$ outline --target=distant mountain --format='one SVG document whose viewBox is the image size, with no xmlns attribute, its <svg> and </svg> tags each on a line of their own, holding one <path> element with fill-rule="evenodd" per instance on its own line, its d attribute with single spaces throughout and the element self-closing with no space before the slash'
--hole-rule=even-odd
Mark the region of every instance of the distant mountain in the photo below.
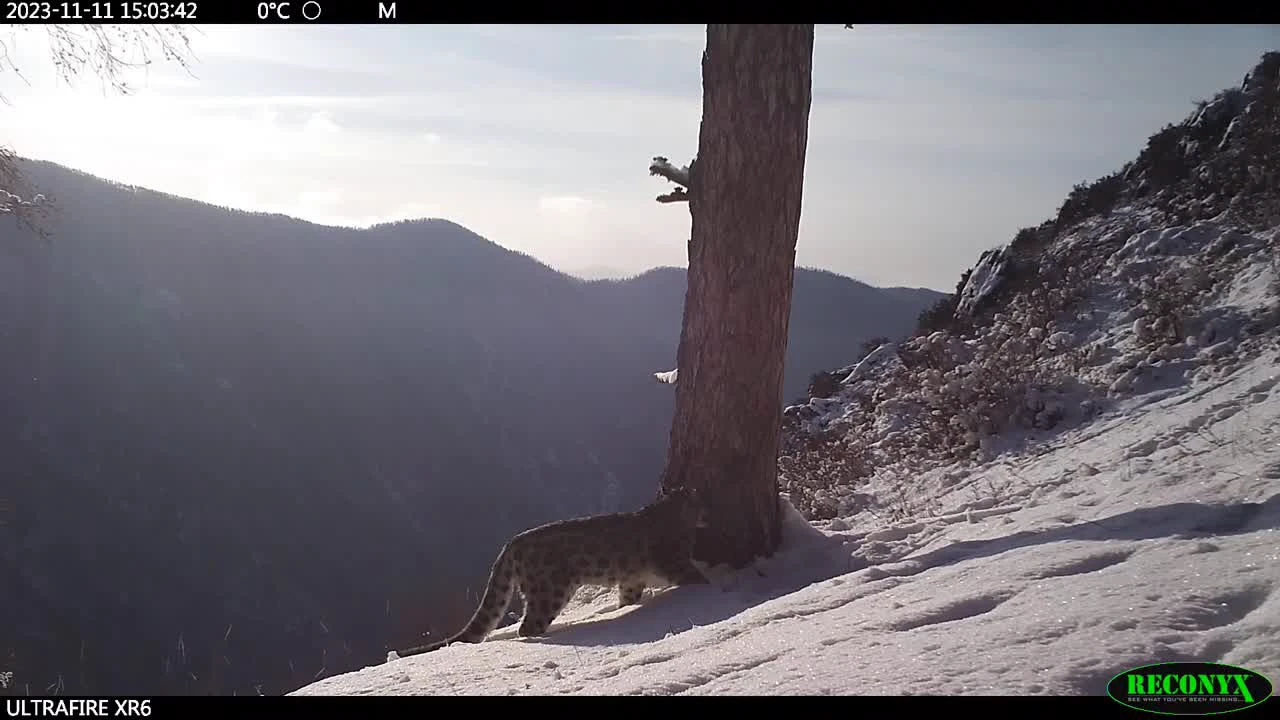
<svg viewBox="0 0 1280 720">
<path fill-rule="evenodd" d="M 665 456 L 674 397 L 652 374 L 674 366 L 685 286 L 684 270 L 663 267 L 626 280 L 581 282 L 442 219 L 401 222 L 362 230 L 319 226 L 284 216 L 241 212 L 105 181 L 45 162 L 31 162 L 25 171 L 58 205 L 47 243 L 0 221 L 0 454 L 5 464 L 0 496 L 11 512 L 0 528 L 0 613 L 9 631 L 0 637 L 0 668 L 34 689 L 62 681 L 64 693 L 278 692 L 383 658 L 386 650 L 460 623 L 499 546 L 517 530 L 570 515 L 636 507 L 653 495 Z M 848 359 L 869 336 L 901 336 L 941 294 L 885 292 L 830 272 L 799 270 L 784 392 L 800 398 L 813 371 Z"/>
<path fill-rule="evenodd" d="M 588 281 L 606 279 L 622 279 L 634 274 L 623 271 L 617 268 L 605 265 L 595 264 L 582 267 L 569 271 L 568 274 L 574 277 Z"/>
<path fill-rule="evenodd" d="M 878 288 L 879 292 L 891 298 L 907 303 L 916 303 L 927 305 L 938 301 L 943 294 L 933 289 L 914 287 L 887 287 L 885 288 Z"/>
</svg>

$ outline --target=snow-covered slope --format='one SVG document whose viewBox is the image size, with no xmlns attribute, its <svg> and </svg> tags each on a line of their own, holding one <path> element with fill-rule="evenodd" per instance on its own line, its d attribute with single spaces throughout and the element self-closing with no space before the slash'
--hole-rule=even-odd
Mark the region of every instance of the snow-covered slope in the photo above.
<svg viewBox="0 0 1280 720">
<path fill-rule="evenodd" d="M 788 507 L 784 546 L 776 557 L 722 587 L 688 587 L 665 591 L 628 611 L 612 610 L 613 596 L 583 592 L 545 639 L 520 640 L 509 625 L 480 645 L 460 645 L 318 681 L 295 694 L 912 694 L 1104 694 L 1106 682 L 1121 670 L 1156 661 L 1197 659 L 1240 664 L 1280 680 L 1280 388 L 1272 352 L 1232 372 L 1178 394 L 1154 393 L 1122 412 L 1063 435 L 1056 448 L 1037 457 L 1010 456 L 964 473 L 937 496 L 938 514 L 887 527 L 869 517 L 836 520 L 839 531 L 817 529 Z M 919 479 L 924 487 L 955 477 L 952 469 L 939 469 Z"/>
<path fill-rule="evenodd" d="M 459 645 L 315 682 L 295 694 L 1105 694 L 1107 681 L 1125 669 L 1160 661 L 1197 660 L 1243 665 L 1280 682 L 1280 330 L 1280 215 L 1272 204 L 1280 163 L 1265 139 L 1280 129 L 1280 55 L 1270 54 L 1238 90 L 1218 97 L 1179 128 L 1164 130 L 1126 171 L 1073 192 L 1057 218 L 984 257 L 956 294 L 953 321 L 944 329 L 885 345 L 837 373 L 833 391 L 787 410 L 787 446 L 779 468 L 788 492 L 783 548 L 776 556 L 722 584 L 661 591 L 639 607 L 615 611 L 613 594 L 584 590 L 544 638 L 521 640 L 509 625 L 480 645 Z"/>
</svg>

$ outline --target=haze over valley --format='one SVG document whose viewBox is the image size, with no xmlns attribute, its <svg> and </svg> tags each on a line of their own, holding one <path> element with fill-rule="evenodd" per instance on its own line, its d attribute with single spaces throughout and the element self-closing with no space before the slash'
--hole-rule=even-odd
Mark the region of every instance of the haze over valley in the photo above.
<svg viewBox="0 0 1280 720">
<path fill-rule="evenodd" d="M 0 613 L 14 622 L 7 649 L 23 677 L 61 679 L 68 691 L 282 692 L 309 678 L 323 654 L 331 669 L 369 661 L 393 645 L 460 621 L 496 550 L 514 531 L 576 514 L 635 508 L 650 498 L 665 457 L 674 393 L 652 375 L 674 366 L 685 284 L 683 268 L 658 268 L 624 281 L 581 282 L 442 219 L 408 221 L 361 230 L 322 226 L 278 215 L 250 214 L 112 183 L 48 163 L 23 166 L 31 180 L 58 200 L 46 242 L 6 222 L 0 243 L 0 362 L 9 521 L 2 529 L 13 582 L 0 589 Z M 825 271 L 798 269 L 784 401 L 803 397 L 812 373 L 853 356 L 870 337 L 903 335 L 941 294 L 926 290 L 880 290 Z"/>
</svg>

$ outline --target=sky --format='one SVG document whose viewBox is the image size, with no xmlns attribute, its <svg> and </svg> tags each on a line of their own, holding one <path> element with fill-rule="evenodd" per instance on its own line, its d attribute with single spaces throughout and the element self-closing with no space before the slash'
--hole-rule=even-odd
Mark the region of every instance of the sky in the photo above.
<svg viewBox="0 0 1280 720">
<path fill-rule="evenodd" d="M 191 73 L 160 61 L 131 76 L 135 92 L 122 97 L 88 75 L 72 85 L 58 81 L 42 27 L 0 27 L 0 40 L 23 76 L 0 69 L 0 142 L 23 154 L 123 182 L 241 209 L 284 213 L 318 223 L 355 226 L 414 217 L 443 217 L 567 272 L 601 265 L 629 275 L 659 265 L 687 265 L 688 207 L 654 202 L 673 186 L 646 171 L 656 154 L 683 164 L 697 152 L 704 26 L 446 26 L 214 26 L 193 28 Z M 1191 113 L 1194 101 L 1239 83 L 1265 50 L 1280 49 L 1280 26 L 859 26 L 821 25 L 815 39 L 812 107 L 797 265 L 825 268 L 872 284 L 921 286 L 950 291 L 979 253 L 1052 216 L 1073 184 L 1111 173 L 1136 155 L 1152 132 Z"/>
</svg>

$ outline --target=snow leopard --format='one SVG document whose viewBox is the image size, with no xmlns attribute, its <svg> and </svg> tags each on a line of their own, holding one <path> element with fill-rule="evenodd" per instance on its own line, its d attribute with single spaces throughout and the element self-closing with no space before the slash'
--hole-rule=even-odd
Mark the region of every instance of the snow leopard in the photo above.
<svg viewBox="0 0 1280 720">
<path fill-rule="evenodd" d="M 680 488 L 662 492 L 654 502 L 633 512 L 600 514 L 549 523 L 519 533 L 504 545 L 492 566 L 485 592 L 469 623 L 461 631 L 445 639 L 393 653 L 401 657 L 431 652 L 457 642 L 481 643 L 498 625 L 516 591 L 523 595 L 525 612 L 517 632 L 520 637 L 543 636 L 576 591 L 584 585 L 618 588 L 618 608 L 640 603 L 645 587 L 699 584 L 710 581 L 692 557 L 696 530 L 706 526 L 706 512 L 695 490 Z"/>
</svg>

